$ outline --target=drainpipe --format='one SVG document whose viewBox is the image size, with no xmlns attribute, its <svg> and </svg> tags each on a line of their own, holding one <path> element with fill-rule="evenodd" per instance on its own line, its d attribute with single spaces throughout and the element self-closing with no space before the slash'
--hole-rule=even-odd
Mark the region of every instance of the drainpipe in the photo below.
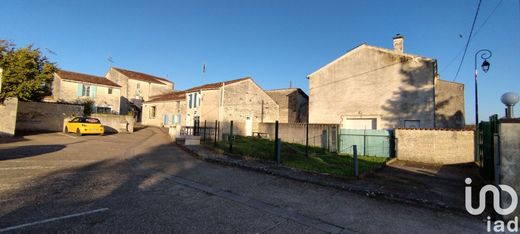
<svg viewBox="0 0 520 234">
<path fill-rule="evenodd" d="M 437 60 L 434 60 L 433 65 L 432 74 L 433 72 L 433 128 L 436 128 L 436 123 L 437 119 L 436 118 L 436 84 L 437 66 Z"/>
</svg>

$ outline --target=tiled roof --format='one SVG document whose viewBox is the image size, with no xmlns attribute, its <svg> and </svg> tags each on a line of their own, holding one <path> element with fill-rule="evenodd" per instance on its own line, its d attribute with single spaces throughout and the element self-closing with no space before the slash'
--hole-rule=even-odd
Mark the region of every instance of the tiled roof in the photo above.
<svg viewBox="0 0 520 234">
<path fill-rule="evenodd" d="M 250 77 L 245 77 L 243 78 L 232 80 L 221 82 L 212 83 L 199 86 L 191 88 L 186 90 L 186 92 L 200 90 L 216 89 L 222 87 L 223 85 L 227 85 L 239 82 L 246 80 L 251 79 Z"/>
<path fill-rule="evenodd" d="M 147 74 L 142 73 L 128 70 L 123 69 L 114 67 L 111 67 L 115 70 L 123 74 L 129 78 L 132 79 L 143 81 L 151 83 L 164 84 L 164 82 L 172 83 L 172 82 L 166 79 L 154 76 Z"/>
<path fill-rule="evenodd" d="M 185 98 L 185 92 L 183 91 L 175 91 L 177 92 L 173 92 L 165 94 L 152 96 L 151 95 L 150 100 L 149 100 L 144 103 L 156 102 L 163 101 L 167 101 L 184 100 Z"/>
<path fill-rule="evenodd" d="M 79 73 L 68 71 L 62 70 L 60 70 L 55 73 L 62 79 L 77 81 L 89 83 L 97 84 L 115 87 L 122 87 L 117 84 L 104 77 L 102 77 L 91 75 Z"/>
<path fill-rule="evenodd" d="M 201 90 L 216 89 L 222 87 L 223 85 L 227 85 L 235 83 L 249 79 L 252 79 L 249 77 L 246 77 L 238 79 L 221 82 L 219 82 L 208 84 L 203 85 L 191 88 L 184 91 L 176 91 L 169 93 L 160 95 L 152 96 L 151 95 L 150 100 L 146 101 L 145 103 L 164 101 L 184 100 L 186 96 L 185 96 L 187 92 L 191 92 Z"/>
</svg>

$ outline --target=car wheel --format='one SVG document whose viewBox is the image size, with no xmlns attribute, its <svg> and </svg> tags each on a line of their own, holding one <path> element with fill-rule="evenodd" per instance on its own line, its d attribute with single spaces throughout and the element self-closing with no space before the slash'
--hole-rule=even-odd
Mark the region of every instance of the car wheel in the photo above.
<svg viewBox="0 0 520 234">
<path fill-rule="evenodd" d="M 82 136 L 82 134 L 79 128 L 78 130 L 77 128 L 76 133 L 77 136 Z"/>
<path fill-rule="evenodd" d="M 69 127 L 65 127 L 64 129 L 64 133 L 69 133 L 68 128 Z"/>
</svg>

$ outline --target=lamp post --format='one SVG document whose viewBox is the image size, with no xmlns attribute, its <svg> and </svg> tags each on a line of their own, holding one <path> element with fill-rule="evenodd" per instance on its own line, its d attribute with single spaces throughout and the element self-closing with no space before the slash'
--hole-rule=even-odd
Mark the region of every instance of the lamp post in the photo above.
<svg viewBox="0 0 520 234">
<path fill-rule="evenodd" d="M 492 56 L 492 52 L 490 50 L 486 49 L 481 49 L 475 53 L 474 67 L 474 71 L 475 93 L 475 143 L 476 149 L 475 147 L 476 160 L 480 162 L 481 158 L 480 157 L 479 147 L 480 143 L 479 128 L 479 124 L 478 101 L 478 75 L 477 62 L 477 58 L 480 54 L 481 59 L 485 60 L 484 61 L 481 66 L 482 69 L 486 74 L 490 67 L 490 63 L 486 60 L 488 59 Z"/>
</svg>

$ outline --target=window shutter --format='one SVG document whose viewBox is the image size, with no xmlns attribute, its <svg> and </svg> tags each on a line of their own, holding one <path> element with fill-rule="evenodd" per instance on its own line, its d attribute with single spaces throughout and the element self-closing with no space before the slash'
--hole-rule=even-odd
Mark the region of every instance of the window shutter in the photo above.
<svg viewBox="0 0 520 234">
<path fill-rule="evenodd" d="M 164 115 L 164 125 L 168 125 L 169 121 L 168 119 L 168 115 Z"/>
<path fill-rule="evenodd" d="M 97 86 L 91 86 L 90 89 L 90 96 L 94 98 L 96 97 L 97 93 Z"/>
<path fill-rule="evenodd" d="M 77 95 L 78 97 L 82 96 L 83 92 L 83 85 L 81 84 L 77 84 Z"/>
</svg>

